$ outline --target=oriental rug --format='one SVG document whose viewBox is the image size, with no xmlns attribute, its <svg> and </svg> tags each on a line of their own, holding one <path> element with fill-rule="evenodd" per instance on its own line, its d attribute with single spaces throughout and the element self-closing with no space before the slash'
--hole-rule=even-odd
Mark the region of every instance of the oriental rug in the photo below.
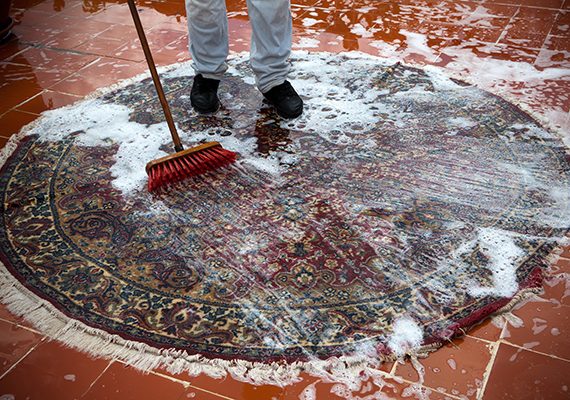
<svg viewBox="0 0 570 400">
<path fill-rule="evenodd" d="M 5 267 L 2 292 L 6 303 L 12 303 L 6 287 L 14 280 L 62 315 L 90 332 L 109 333 L 130 342 L 212 358 L 266 362 L 274 360 L 300 361 L 363 353 L 381 358 L 409 354 L 426 347 L 436 347 L 510 303 L 528 289 L 539 288 L 547 257 L 569 229 L 570 163 L 565 144 L 526 113 L 506 100 L 430 69 L 422 70 L 361 55 L 318 54 L 296 54 L 290 79 L 306 101 L 305 115 L 294 121 L 281 121 L 257 93 L 245 58 L 234 59 L 220 89 L 222 109 L 214 115 L 196 115 L 190 107 L 191 70 L 188 65 L 173 66 L 161 75 L 185 145 L 216 139 L 241 155 L 236 166 L 181 183 L 153 196 L 146 191 L 144 164 L 172 149 L 151 80 L 143 77 L 107 90 L 83 102 L 45 114 L 6 150 L 0 176 L 0 257 Z"/>
</svg>

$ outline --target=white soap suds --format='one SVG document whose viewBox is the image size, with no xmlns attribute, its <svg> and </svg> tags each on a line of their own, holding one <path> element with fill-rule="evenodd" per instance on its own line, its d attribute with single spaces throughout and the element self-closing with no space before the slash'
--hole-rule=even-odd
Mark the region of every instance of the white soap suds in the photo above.
<svg viewBox="0 0 570 400">
<path fill-rule="evenodd" d="M 324 22 L 313 18 L 303 18 L 303 20 L 302 22 L 304 27 L 310 27 L 317 24 Z"/>
<path fill-rule="evenodd" d="M 301 37 L 297 43 L 293 43 L 293 48 L 299 49 L 310 48 L 316 48 L 318 47 L 320 42 L 318 39 L 306 37 Z"/>
<path fill-rule="evenodd" d="M 121 105 L 105 103 L 97 99 L 82 102 L 69 107 L 62 108 L 44 113 L 36 126 L 30 130 L 28 134 L 37 134 L 42 141 L 55 141 L 60 140 L 75 132 L 79 132 L 76 139 L 76 144 L 82 146 L 118 146 L 115 163 L 110 169 L 113 178 L 112 185 L 126 194 L 131 193 L 144 187 L 147 178 L 145 166 L 148 161 L 167 155 L 159 149 L 162 144 L 167 144 L 171 139 L 166 122 L 148 126 L 128 120 L 131 112 L 129 107 Z M 179 132 L 182 138 L 186 138 L 184 132 Z"/>
<path fill-rule="evenodd" d="M 476 297 L 488 296 L 512 297 L 518 289 L 518 284 L 516 275 L 516 271 L 518 264 L 526 253 L 521 248 L 516 245 L 513 234 L 509 232 L 495 228 L 479 228 L 476 243 L 480 252 L 487 258 L 487 263 L 484 267 L 492 272 L 492 278 L 493 286 L 489 287 L 474 286 L 469 289 L 469 294 Z"/>
<path fill-rule="evenodd" d="M 421 346 L 423 339 L 423 330 L 411 317 L 402 317 L 394 320 L 392 327 L 393 330 L 388 339 L 388 347 L 398 356 L 402 356 L 415 349 Z"/>
</svg>

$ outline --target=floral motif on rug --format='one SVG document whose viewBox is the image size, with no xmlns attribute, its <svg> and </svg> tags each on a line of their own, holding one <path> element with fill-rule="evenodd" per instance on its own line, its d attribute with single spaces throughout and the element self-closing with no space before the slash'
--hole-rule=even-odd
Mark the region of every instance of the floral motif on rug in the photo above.
<svg viewBox="0 0 570 400">
<path fill-rule="evenodd" d="M 114 171 L 121 146 L 129 144 L 127 139 L 115 140 L 112 131 L 102 144 L 90 145 L 81 139 L 82 129 L 63 136 L 44 117 L 18 145 L 1 170 L 0 259 L 19 282 L 71 318 L 130 340 L 143 342 L 159 348 L 175 348 L 216 358 L 239 358 L 254 360 L 323 358 L 373 348 L 383 355 L 401 351 L 395 323 L 408 320 L 421 334 L 421 345 L 439 344 L 508 304 L 522 290 L 539 286 L 547 255 L 568 230 L 568 212 L 563 205 L 570 190 L 570 163 L 563 143 L 513 104 L 473 86 L 402 65 L 387 65 L 370 58 L 306 55 L 295 60 L 291 79 L 306 97 L 306 113 L 299 121 L 281 121 L 264 103 L 250 80 L 245 60 L 233 61 L 230 75 L 221 85 L 222 110 L 212 116 L 200 116 L 191 111 L 189 96 L 192 79 L 182 66 L 162 79 L 185 144 L 194 144 L 193 137 L 220 139 L 226 148 L 247 143 L 251 150 L 231 168 L 193 179 L 153 196 L 141 185 L 127 192 L 116 181 L 129 170 Z M 149 129 L 164 121 L 151 81 L 145 78 L 98 97 L 98 103 L 128 107 L 130 121 Z M 135 156 L 148 162 L 154 155 L 141 153 Z M 170 151 L 170 144 L 163 142 L 161 151 Z"/>
</svg>

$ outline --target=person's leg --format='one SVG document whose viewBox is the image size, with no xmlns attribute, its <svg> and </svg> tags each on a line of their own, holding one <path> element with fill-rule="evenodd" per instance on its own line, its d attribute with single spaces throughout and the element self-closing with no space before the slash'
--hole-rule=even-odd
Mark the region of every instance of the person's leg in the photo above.
<svg viewBox="0 0 570 400">
<path fill-rule="evenodd" d="M 189 47 L 193 62 L 193 67 L 196 73 L 191 91 L 191 103 L 194 109 L 201 113 L 209 113 L 214 112 L 219 108 L 220 104 L 217 94 L 219 83 L 227 69 L 226 60 L 229 52 L 228 37 L 228 26 L 225 0 L 186 0 L 186 4 L 189 38 Z"/>
<path fill-rule="evenodd" d="M 206 78 L 220 80 L 227 69 L 226 60 L 229 52 L 228 37 L 228 27 L 225 0 L 186 0 L 186 4 L 189 38 L 189 47 L 193 62 L 193 66 L 197 74 L 201 74 Z"/>
<path fill-rule="evenodd" d="M 292 19 L 289 0 L 247 0 L 248 12 L 252 27 L 251 53 L 250 57 L 251 65 L 255 75 L 257 87 L 263 94 L 266 100 L 274 106 L 278 114 L 284 118 L 296 118 L 303 112 L 303 102 L 297 93 L 286 79 L 289 71 L 289 57 L 291 52 L 292 38 Z"/>
<path fill-rule="evenodd" d="M 252 27 L 251 50 L 251 66 L 256 77 L 257 86 L 262 93 L 266 92 L 285 81 L 289 70 L 288 60 L 291 52 L 292 34 L 292 20 L 289 0 L 247 0 L 248 12 Z"/>
</svg>

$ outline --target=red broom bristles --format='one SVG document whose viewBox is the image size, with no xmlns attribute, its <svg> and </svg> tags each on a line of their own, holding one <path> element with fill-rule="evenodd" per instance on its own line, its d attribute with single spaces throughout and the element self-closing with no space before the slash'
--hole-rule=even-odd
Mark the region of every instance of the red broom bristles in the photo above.
<svg viewBox="0 0 570 400">
<path fill-rule="evenodd" d="M 153 192 L 170 183 L 174 183 L 195 176 L 229 165 L 235 161 L 237 157 L 236 153 L 225 149 L 220 146 L 216 146 L 194 152 L 173 157 L 153 165 L 147 170 L 149 178 L 148 183 L 148 188 L 149 192 Z"/>
</svg>

